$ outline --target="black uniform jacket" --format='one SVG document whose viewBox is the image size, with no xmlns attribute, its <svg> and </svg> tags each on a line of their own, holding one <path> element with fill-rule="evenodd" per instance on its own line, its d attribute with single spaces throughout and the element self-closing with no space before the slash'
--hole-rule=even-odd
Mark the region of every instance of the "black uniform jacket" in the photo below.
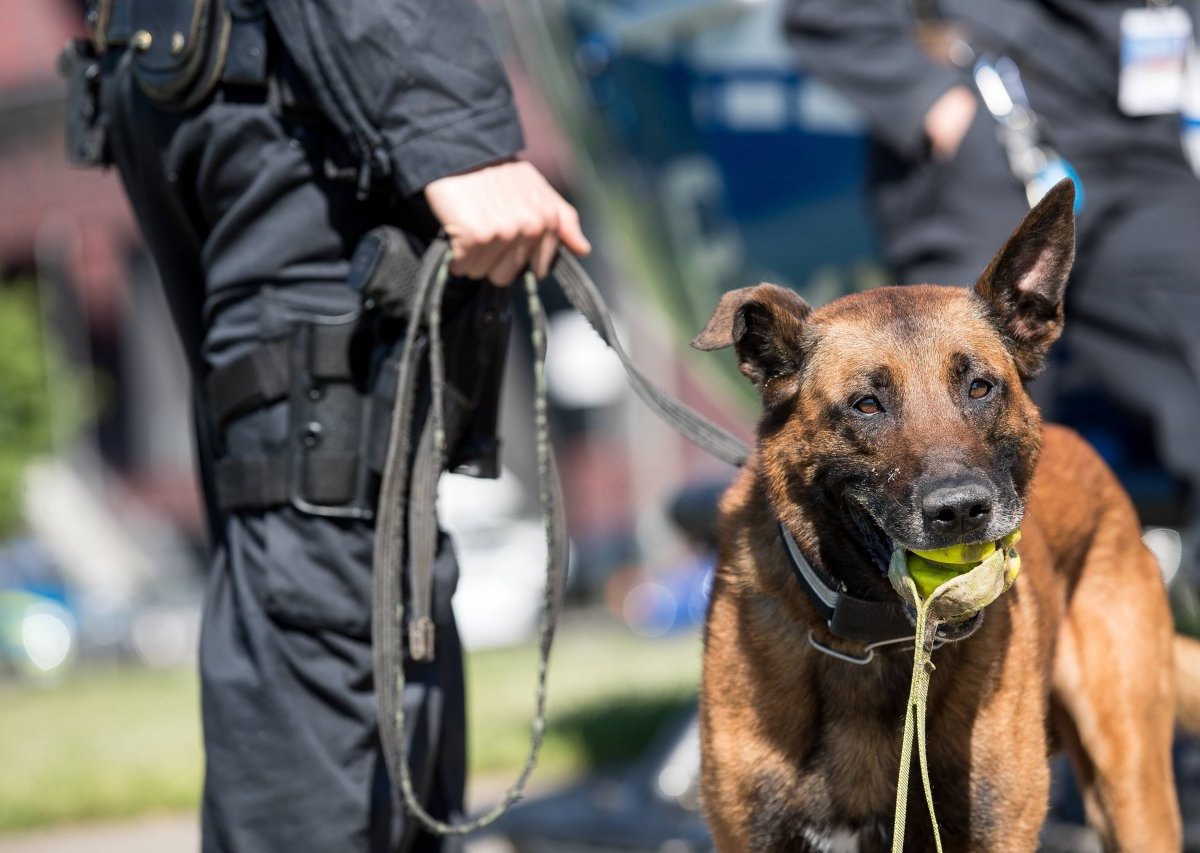
<svg viewBox="0 0 1200 853">
<path fill-rule="evenodd" d="M 435 179 L 513 156 L 524 144 L 508 80 L 501 66 L 486 21 L 473 0 L 266 0 L 267 10 L 291 60 L 296 63 L 327 116 L 354 145 L 375 176 L 388 174 L 399 192 L 413 195 Z"/>
</svg>

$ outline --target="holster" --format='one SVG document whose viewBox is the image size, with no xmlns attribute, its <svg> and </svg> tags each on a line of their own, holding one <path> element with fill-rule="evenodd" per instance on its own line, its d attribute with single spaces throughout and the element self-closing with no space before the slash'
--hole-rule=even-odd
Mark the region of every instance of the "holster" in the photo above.
<svg viewBox="0 0 1200 853">
<path fill-rule="evenodd" d="M 327 318 L 297 325 L 288 336 L 265 341 L 258 349 L 214 371 L 205 380 L 209 414 L 219 436 L 238 419 L 269 406 L 287 403 L 288 436 L 286 449 L 221 455 L 215 467 L 216 502 L 224 510 L 254 510 L 285 504 L 312 515 L 347 518 L 372 518 L 386 456 L 394 406 L 399 355 L 408 314 L 402 294 L 411 288 L 417 268 L 415 252 L 406 234 L 390 226 L 373 230 L 361 243 L 351 265 L 350 285 L 363 293 L 362 314 L 337 321 Z M 447 288 L 441 329 L 445 348 L 446 469 L 481 478 L 499 475 L 498 409 L 511 320 L 509 291 L 478 282 L 460 281 Z M 422 420 L 431 400 L 428 387 L 419 388 L 414 416 Z M 428 355 L 426 332 L 423 328 L 414 346 L 422 363 Z"/>
<path fill-rule="evenodd" d="M 503 376 L 511 324 L 511 290 L 475 280 L 458 279 L 447 288 L 443 308 L 442 336 L 446 352 L 447 418 L 462 421 L 456 441 L 448 445 L 447 470 L 483 478 L 496 478 L 499 474 L 498 418 Z M 349 284 L 361 293 L 365 305 L 390 320 L 400 321 L 408 317 L 420 258 L 412 237 L 394 226 L 380 226 L 365 235 L 352 257 Z"/>
</svg>

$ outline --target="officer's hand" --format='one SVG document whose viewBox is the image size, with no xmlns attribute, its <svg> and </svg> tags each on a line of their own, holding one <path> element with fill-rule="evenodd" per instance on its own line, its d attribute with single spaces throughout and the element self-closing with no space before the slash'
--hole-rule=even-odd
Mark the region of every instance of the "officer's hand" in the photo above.
<svg viewBox="0 0 1200 853">
<path fill-rule="evenodd" d="M 959 85 L 948 90 L 930 107 L 925 116 L 924 127 L 935 159 L 945 161 L 954 157 L 974 118 L 977 108 L 975 96 L 965 86 Z"/>
<path fill-rule="evenodd" d="M 577 255 L 589 254 L 591 246 L 581 231 L 577 211 L 561 197 L 532 165 L 523 161 L 509 161 L 437 180 L 425 186 L 425 197 L 450 239 L 452 250 L 451 273 L 489 281 L 499 285 L 509 284 L 528 264 L 539 278 L 547 276 L 560 242 Z"/>
</svg>

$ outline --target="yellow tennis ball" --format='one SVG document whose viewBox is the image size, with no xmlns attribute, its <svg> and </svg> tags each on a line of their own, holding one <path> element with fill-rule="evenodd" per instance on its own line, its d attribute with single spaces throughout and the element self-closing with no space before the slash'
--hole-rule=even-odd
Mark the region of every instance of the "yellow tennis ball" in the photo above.
<svg viewBox="0 0 1200 853">
<path fill-rule="evenodd" d="M 907 566 L 909 575 L 915 583 L 922 599 L 926 599 L 940 586 L 955 577 L 973 569 L 978 563 L 954 565 L 933 561 L 915 552 L 909 552 L 906 556 Z"/>
<path fill-rule="evenodd" d="M 933 550 L 915 550 L 911 552 L 927 560 L 937 563 L 953 565 L 978 564 L 995 552 L 997 547 L 995 542 L 987 542 L 972 544 L 961 544 Z"/>
<path fill-rule="evenodd" d="M 1006 577 L 1010 585 L 1014 582 L 1019 574 L 1021 566 L 1021 560 L 1020 556 L 1015 549 L 1010 549 L 1010 556 L 1006 572 Z"/>
</svg>

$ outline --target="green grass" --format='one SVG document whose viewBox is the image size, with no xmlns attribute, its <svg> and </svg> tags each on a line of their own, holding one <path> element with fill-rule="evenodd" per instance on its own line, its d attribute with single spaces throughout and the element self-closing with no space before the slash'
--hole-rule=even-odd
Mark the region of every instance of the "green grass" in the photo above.
<svg viewBox="0 0 1200 853">
<path fill-rule="evenodd" d="M 193 673 L 132 670 L 109 670 L 83 673 L 58 686 L 32 689 L 4 688 L 0 694 L 0 830 L 88 819 L 121 817 L 150 812 L 194 807 L 198 800 L 202 762 L 199 731 L 197 687 Z"/>
<path fill-rule="evenodd" d="M 81 671 L 55 687 L 0 686 L 0 832 L 66 822 L 127 817 L 197 808 L 202 776 L 197 683 L 193 672 L 110 668 Z M 573 625 L 559 633 L 550 672 L 549 726 L 535 778 L 546 781 L 635 757 L 667 716 L 686 706 L 698 683 L 699 643 L 694 634 L 650 643 L 616 628 Z M 469 752 L 472 775 L 493 777 L 514 774 L 524 759 L 532 716 L 535 659 L 533 647 L 479 652 L 468 659 Z"/>
<path fill-rule="evenodd" d="M 562 633 L 555 643 L 549 677 L 548 726 L 536 778 L 560 776 L 631 759 L 640 752 L 666 717 L 684 707 L 694 694 L 699 680 L 700 643 L 694 634 L 651 642 L 611 629 L 600 634 L 576 630 Z M 472 773 L 492 775 L 519 768 L 525 757 L 534 707 L 535 651 L 530 648 L 476 653 L 468 661 L 468 745 Z"/>
</svg>

